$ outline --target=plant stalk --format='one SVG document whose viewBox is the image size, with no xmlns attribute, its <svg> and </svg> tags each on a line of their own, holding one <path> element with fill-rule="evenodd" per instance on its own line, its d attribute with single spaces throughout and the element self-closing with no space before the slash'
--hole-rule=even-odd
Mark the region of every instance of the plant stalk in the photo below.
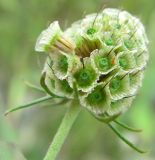
<svg viewBox="0 0 155 160">
<path fill-rule="evenodd" d="M 65 115 L 57 132 L 50 146 L 49 147 L 49 148 L 43 160 L 55 160 L 67 136 L 75 120 L 80 112 L 80 108 L 76 103 L 76 105 L 72 103 L 72 104 L 68 110 L 67 111 Z"/>
</svg>

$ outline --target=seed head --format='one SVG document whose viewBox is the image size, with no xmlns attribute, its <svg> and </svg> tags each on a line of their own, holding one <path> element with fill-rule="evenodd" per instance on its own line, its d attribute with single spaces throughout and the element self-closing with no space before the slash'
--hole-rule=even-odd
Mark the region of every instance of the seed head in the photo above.
<svg viewBox="0 0 155 160">
<path fill-rule="evenodd" d="M 43 79 L 44 83 L 43 87 L 51 93 L 55 95 L 65 97 L 73 100 L 78 99 L 82 107 L 87 108 L 92 114 L 111 120 L 121 114 L 129 108 L 141 85 L 143 77 L 144 70 L 147 64 L 148 58 L 148 42 L 143 25 L 138 18 L 134 17 L 128 12 L 115 9 L 104 9 L 101 13 L 88 15 L 84 18 L 72 24 L 68 29 L 63 32 L 60 28 L 58 22 L 56 21 L 50 24 L 48 28 L 42 32 L 37 41 L 35 49 L 40 52 L 46 52 L 48 55 L 43 72 Z"/>
</svg>

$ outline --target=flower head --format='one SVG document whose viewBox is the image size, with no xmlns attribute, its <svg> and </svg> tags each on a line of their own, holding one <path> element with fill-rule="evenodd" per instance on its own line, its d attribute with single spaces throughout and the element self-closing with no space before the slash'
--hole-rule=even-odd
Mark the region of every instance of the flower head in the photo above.
<svg viewBox="0 0 155 160">
<path fill-rule="evenodd" d="M 63 32 L 60 28 L 57 21 L 53 22 L 49 27 L 49 28 L 42 32 L 37 41 L 36 46 L 36 51 L 44 51 L 49 54 L 43 72 L 43 80 L 44 82 L 42 86 L 52 94 L 70 99 L 78 99 L 82 107 L 86 108 L 96 117 L 101 117 L 106 120 L 111 120 L 121 114 L 129 108 L 141 85 L 143 77 L 143 72 L 146 66 L 148 58 L 148 52 L 147 48 L 148 42 L 143 25 L 142 24 L 139 19 L 126 12 L 115 9 L 104 9 L 103 11 L 97 14 L 92 14 L 87 16 L 83 19 L 72 24 L 70 28 Z"/>
</svg>

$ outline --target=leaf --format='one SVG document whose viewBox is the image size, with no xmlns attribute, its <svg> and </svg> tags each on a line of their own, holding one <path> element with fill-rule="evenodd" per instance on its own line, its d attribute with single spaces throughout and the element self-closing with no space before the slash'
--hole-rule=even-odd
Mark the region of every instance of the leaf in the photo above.
<svg viewBox="0 0 155 160">
<path fill-rule="evenodd" d="M 10 109 L 5 112 L 5 116 L 12 112 L 16 111 L 21 109 L 30 107 L 36 104 L 38 104 L 45 101 L 52 99 L 54 97 L 49 96 L 45 96 L 45 97 L 40 98 L 32 101 L 26 104 L 15 107 Z"/>
<path fill-rule="evenodd" d="M 41 88 L 27 81 L 24 81 L 25 84 L 29 87 L 35 90 L 45 93 L 45 91 Z"/>
<path fill-rule="evenodd" d="M 148 151 L 144 151 L 138 148 L 124 137 L 122 136 L 120 132 L 116 129 L 109 123 L 108 125 L 119 138 L 125 143 L 129 146 L 136 151 L 140 153 L 145 153 Z"/>
<path fill-rule="evenodd" d="M 123 123 L 115 120 L 112 121 L 114 122 L 120 126 L 130 131 L 137 132 L 141 132 L 142 130 L 141 129 L 137 129 L 130 127 Z"/>
</svg>

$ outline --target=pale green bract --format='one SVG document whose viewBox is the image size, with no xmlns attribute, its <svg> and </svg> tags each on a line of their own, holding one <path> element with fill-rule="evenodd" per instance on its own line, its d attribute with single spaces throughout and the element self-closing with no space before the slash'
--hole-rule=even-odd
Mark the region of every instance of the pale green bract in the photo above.
<svg viewBox="0 0 155 160">
<path fill-rule="evenodd" d="M 143 25 L 138 18 L 134 17 L 130 14 L 128 12 L 115 9 L 104 9 L 101 13 L 88 15 L 82 19 L 72 24 L 71 27 L 64 31 L 61 30 L 57 21 L 53 22 L 47 29 L 42 32 L 37 41 L 35 51 L 46 52 L 48 57 L 43 70 L 41 79 L 41 83 L 43 87 L 49 94 L 58 96 L 59 97 L 65 97 L 69 99 L 78 99 L 82 107 L 86 108 L 94 115 L 106 121 L 111 121 L 129 108 L 139 89 L 142 83 L 143 73 L 148 61 L 148 42 Z"/>
</svg>

